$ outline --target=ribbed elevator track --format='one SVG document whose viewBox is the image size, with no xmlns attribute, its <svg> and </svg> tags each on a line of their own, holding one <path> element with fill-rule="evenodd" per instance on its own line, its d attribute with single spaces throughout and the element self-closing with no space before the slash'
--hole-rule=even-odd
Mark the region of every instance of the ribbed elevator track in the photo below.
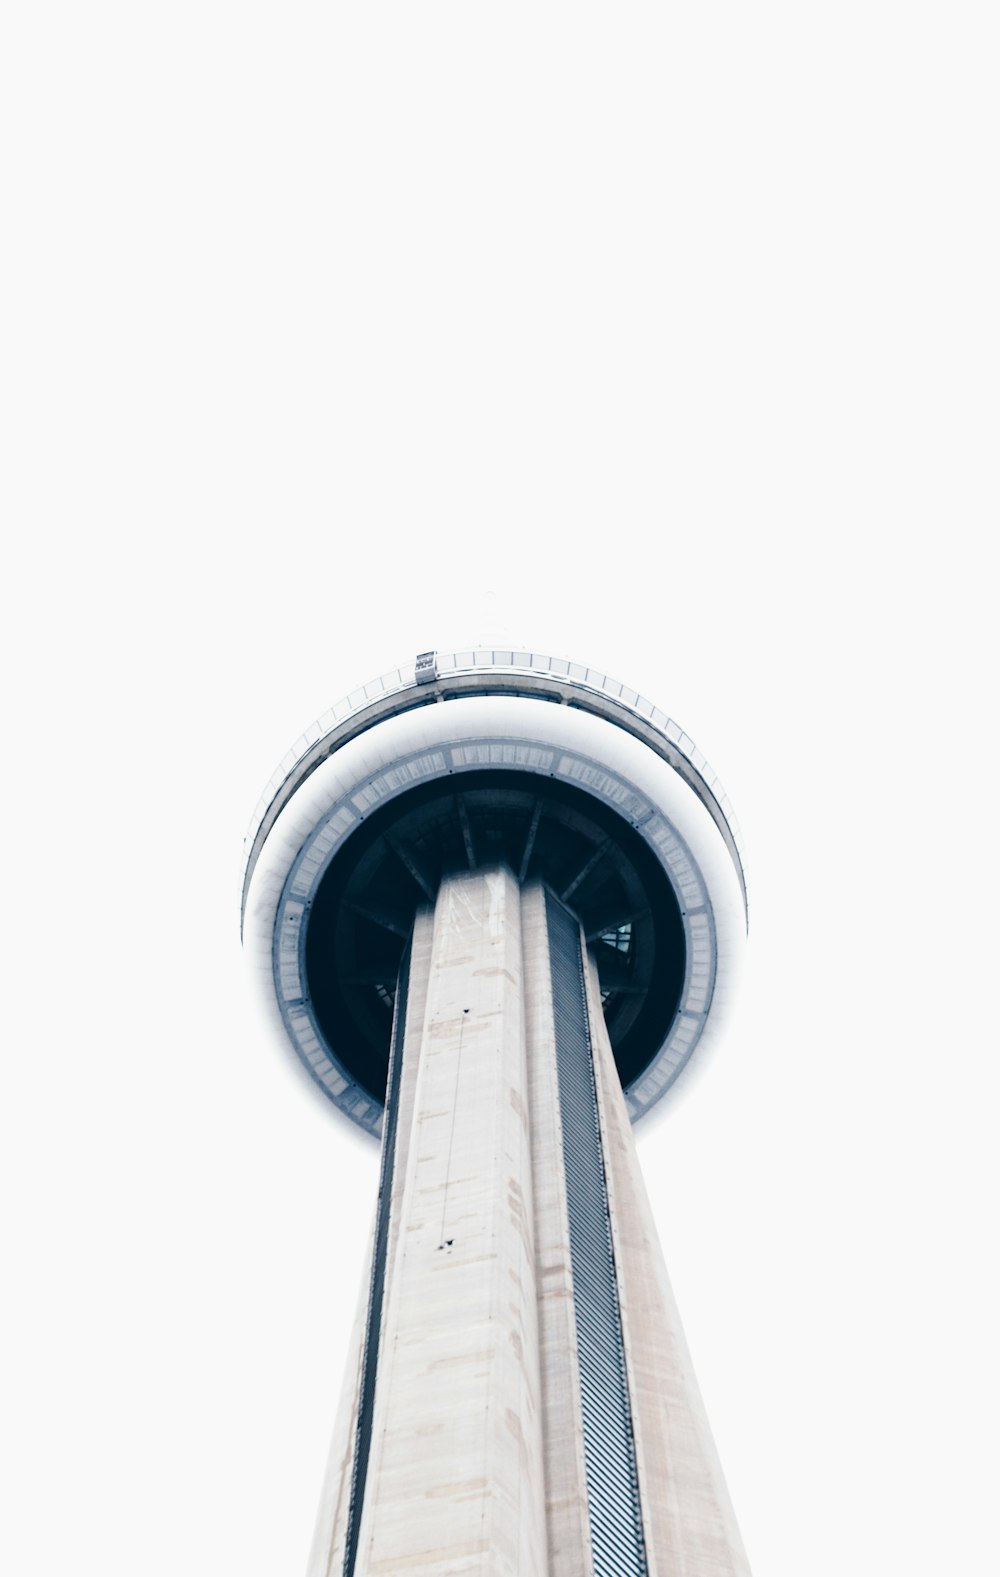
<svg viewBox="0 0 1000 1577">
<path fill-rule="evenodd" d="M 566 1184 L 584 1452 L 594 1577 L 646 1577 L 647 1568 L 618 1290 L 613 1250 L 584 977 L 584 962 L 579 921 L 548 891 L 546 904 L 562 1138 Z"/>
</svg>

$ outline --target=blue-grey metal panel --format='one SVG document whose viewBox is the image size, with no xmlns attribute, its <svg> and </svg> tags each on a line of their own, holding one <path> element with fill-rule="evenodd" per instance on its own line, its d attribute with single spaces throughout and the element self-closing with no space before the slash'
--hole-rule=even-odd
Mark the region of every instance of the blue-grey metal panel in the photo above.
<svg viewBox="0 0 1000 1577">
<path fill-rule="evenodd" d="M 359 1536 L 371 1443 L 382 1316 L 384 1299 L 393 1183 L 399 1094 L 405 1027 L 410 954 L 408 946 L 400 968 L 396 993 L 383 1134 L 377 1214 L 358 1412 L 350 1504 L 345 1548 L 344 1577 L 353 1577 L 357 1558 Z"/>
<path fill-rule="evenodd" d="M 578 1355 L 583 1439 L 594 1577 L 645 1577 L 647 1569 L 622 1329 L 596 1093 L 579 923 L 550 892 L 546 896 L 558 1080 Z"/>
</svg>

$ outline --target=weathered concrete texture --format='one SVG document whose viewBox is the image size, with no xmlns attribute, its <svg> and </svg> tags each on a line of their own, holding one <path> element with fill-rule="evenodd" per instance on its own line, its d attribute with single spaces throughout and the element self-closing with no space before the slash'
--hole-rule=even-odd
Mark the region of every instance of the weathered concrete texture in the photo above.
<svg viewBox="0 0 1000 1577">
<path fill-rule="evenodd" d="M 351 1338 L 350 1350 L 317 1518 L 307 1577 L 341 1577 L 344 1567 L 350 1507 L 366 1322 L 368 1313 L 372 1250 L 371 1245 Z M 411 942 L 411 961 L 406 1010 L 395 1163 L 392 1194 L 392 1224 L 397 1223 L 409 1146 L 417 1072 L 419 1066 L 434 929 L 432 912 L 428 910 L 417 915 Z M 391 1232 L 386 1263 L 386 1282 L 391 1284 L 397 1237 Z"/>
<path fill-rule="evenodd" d="M 577 1342 L 561 1130 L 545 892 L 537 885 L 523 890 L 522 927 L 525 983 L 525 1023 L 527 1047 L 535 1211 L 535 1241 L 542 1400 L 548 1561 L 548 1577 L 593 1577 L 579 1390 Z"/>
<path fill-rule="evenodd" d="M 355 1577 L 593 1577 L 566 1180 L 545 890 L 537 885 L 520 889 L 507 870 L 490 870 L 448 879 L 434 908 L 418 915 L 412 943 L 373 1426 Z M 603 1018 L 596 968 L 588 958 L 584 969 L 648 1577 L 750 1577 L 665 1271 Z M 308 1577 L 343 1577 L 360 1369 L 360 1329 L 356 1336 Z"/>
<path fill-rule="evenodd" d="M 751 1577 L 665 1267 L 604 1022 L 596 968 L 588 958 L 586 978 L 604 1156 L 632 1410 L 645 1537 L 650 1577 Z"/>
<path fill-rule="evenodd" d="M 493 870 L 446 881 L 436 904 L 424 1023 L 403 1181 L 394 1228 L 395 1251 L 382 1331 L 372 1448 L 362 1517 L 357 1570 L 361 1577 L 401 1574 L 542 1577 L 546 1569 L 541 1427 L 527 1084 L 523 1019 L 519 889 L 509 873 Z"/>
</svg>

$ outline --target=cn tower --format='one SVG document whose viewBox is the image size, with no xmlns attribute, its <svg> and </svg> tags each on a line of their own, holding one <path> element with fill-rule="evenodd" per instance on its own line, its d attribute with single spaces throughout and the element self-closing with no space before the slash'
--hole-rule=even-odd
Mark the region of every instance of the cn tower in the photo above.
<svg viewBox="0 0 1000 1577">
<path fill-rule="evenodd" d="M 693 741 L 658 708 L 599 671 L 529 651 L 427 652 L 351 694 L 302 736 L 266 787 L 247 837 L 242 904 L 244 941 L 268 1015 L 323 1095 L 382 1147 L 370 1260 L 316 1527 L 308 1577 L 748 1577 L 749 1570 L 670 1289 L 631 1134 L 703 1061 L 726 1018 L 747 929 L 741 840 L 727 796 Z"/>
</svg>

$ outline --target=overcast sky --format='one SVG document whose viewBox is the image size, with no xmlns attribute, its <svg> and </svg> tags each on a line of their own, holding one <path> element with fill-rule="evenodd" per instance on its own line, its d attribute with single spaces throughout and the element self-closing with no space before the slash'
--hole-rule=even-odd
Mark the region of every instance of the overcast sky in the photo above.
<svg viewBox="0 0 1000 1577">
<path fill-rule="evenodd" d="M 709 1073 L 640 1149 L 668 1261 L 755 1577 L 923 1577 L 996 1571 L 996 1165 L 994 537 L 997 520 L 997 20 L 989 4 L 659 5 L 16 4 L 0 50 L 4 207 L 6 847 L 3 1169 L 5 1174 L 5 1572 L 267 1577 L 304 1570 L 373 1198 L 377 1160 L 295 1076 L 258 1021 L 237 938 L 241 838 L 263 782 L 302 727 L 355 685 L 423 649 L 504 637 L 603 667 L 655 699 L 693 735 L 729 789 L 745 835 L 752 912 L 745 992 Z"/>
</svg>

